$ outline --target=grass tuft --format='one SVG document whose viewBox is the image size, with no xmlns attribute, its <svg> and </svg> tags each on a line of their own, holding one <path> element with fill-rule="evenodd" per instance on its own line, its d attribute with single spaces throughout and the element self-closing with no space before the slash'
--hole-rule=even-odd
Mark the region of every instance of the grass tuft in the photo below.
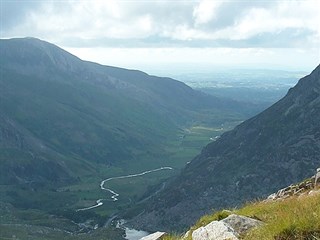
<svg viewBox="0 0 320 240">
<path fill-rule="evenodd" d="M 320 225 L 320 195 L 313 196 L 291 197 L 289 199 L 271 202 L 262 202 L 249 205 L 235 212 L 236 214 L 245 215 L 251 217 L 255 216 L 262 220 L 265 224 L 264 226 L 253 230 L 246 235 L 244 239 L 288 239 L 308 239 L 314 235 L 316 237 L 311 239 L 319 239 Z"/>
</svg>

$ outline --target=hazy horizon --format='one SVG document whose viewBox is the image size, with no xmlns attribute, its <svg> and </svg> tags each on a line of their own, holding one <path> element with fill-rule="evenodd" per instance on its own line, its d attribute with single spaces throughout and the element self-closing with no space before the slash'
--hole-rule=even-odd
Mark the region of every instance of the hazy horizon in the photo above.
<svg viewBox="0 0 320 240">
<path fill-rule="evenodd" d="M 153 74 L 157 74 L 166 71 L 178 73 L 206 71 L 213 69 L 230 68 L 253 69 L 270 69 L 311 72 L 320 62 L 320 40 L 320 17 L 318 13 L 320 2 L 316 0 L 296 1 L 292 0 L 256 1 L 247 1 L 243 0 L 233 1 L 188 0 L 174 1 L 113 1 L 30 1 L 11 1 L 1 0 L 0 4 L 1 12 L 1 25 L 0 32 L 1 38 L 26 37 L 34 37 L 51 42 L 79 57 L 84 60 L 97 62 L 101 64 L 140 70 Z"/>
</svg>

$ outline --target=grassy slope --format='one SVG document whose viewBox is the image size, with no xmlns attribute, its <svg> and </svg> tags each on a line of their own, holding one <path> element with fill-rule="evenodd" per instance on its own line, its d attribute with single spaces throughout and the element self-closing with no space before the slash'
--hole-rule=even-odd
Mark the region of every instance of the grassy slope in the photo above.
<svg viewBox="0 0 320 240">
<path fill-rule="evenodd" d="M 190 230 L 192 231 L 215 220 L 220 220 L 226 217 L 230 214 L 233 213 L 258 219 L 266 223 L 261 227 L 249 231 L 246 235 L 242 236 L 241 239 L 252 240 L 257 239 L 266 240 L 277 239 L 281 240 L 288 239 L 320 239 L 320 194 L 310 196 L 292 197 L 284 200 L 267 202 L 259 201 L 252 203 L 250 203 L 239 209 L 234 209 L 230 211 L 222 211 L 202 217 Z M 182 238 L 178 236 L 167 236 L 165 240 L 177 240 Z M 191 240 L 191 233 L 187 239 L 187 240 Z"/>
</svg>

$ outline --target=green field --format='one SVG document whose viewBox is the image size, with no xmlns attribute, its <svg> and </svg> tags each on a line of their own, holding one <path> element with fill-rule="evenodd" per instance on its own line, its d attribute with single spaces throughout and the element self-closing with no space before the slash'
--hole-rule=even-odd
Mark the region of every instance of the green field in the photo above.
<svg viewBox="0 0 320 240">
<path fill-rule="evenodd" d="M 96 175 L 88 177 L 75 185 L 65 186 L 57 190 L 60 192 L 64 192 L 76 197 L 77 199 L 70 208 L 73 209 L 88 207 L 95 205 L 97 199 L 106 199 L 103 206 L 90 210 L 106 218 L 128 207 L 133 205 L 142 198 L 143 194 L 147 191 L 152 191 L 152 186 L 155 186 L 155 192 L 160 183 L 178 174 L 181 168 L 198 154 L 204 146 L 217 137 L 224 131 L 228 130 L 238 122 L 228 124 L 226 128 L 216 127 L 211 127 L 196 125 L 178 132 L 175 138 L 171 139 L 165 149 L 165 152 L 158 152 L 152 156 L 146 153 L 140 153 L 139 157 L 133 161 L 128 162 L 126 166 L 121 168 L 116 166 L 108 167 L 101 165 Z M 100 182 L 105 179 L 112 177 L 116 177 L 139 173 L 165 166 L 172 167 L 174 170 L 166 170 L 150 173 L 143 176 L 123 179 L 115 179 L 106 183 L 104 187 L 109 188 L 120 194 L 118 201 L 114 202 L 111 199 L 111 193 L 100 189 Z"/>
</svg>

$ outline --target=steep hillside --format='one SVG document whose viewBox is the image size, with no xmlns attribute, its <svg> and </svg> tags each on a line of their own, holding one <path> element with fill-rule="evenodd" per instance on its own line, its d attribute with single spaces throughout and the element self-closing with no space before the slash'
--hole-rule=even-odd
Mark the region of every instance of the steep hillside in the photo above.
<svg viewBox="0 0 320 240">
<path fill-rule="evenodd" d="M 278 102 L 260 114 L 244 122 L 231 131 L 224 134 L 215 142 L 211 143 L 204 148 L 200 155 L 191 161 L 182 172 L 180 176 L 167 187 L 159 196 L 155 197 L 147 208 L 146 213 L 136 218 L 133 224 L 144 229 L 151 230 L 183 229 L 194 222 L 197 218 L 211 210 L 229 206 L 235 206 L 253 198 L 261 197 L 281 187 L 309 176 L 320 163 L 320 65 L 311 74 L 301 79 L 295 87 L 289 90 L 288 94 Z"/>
</svg>

